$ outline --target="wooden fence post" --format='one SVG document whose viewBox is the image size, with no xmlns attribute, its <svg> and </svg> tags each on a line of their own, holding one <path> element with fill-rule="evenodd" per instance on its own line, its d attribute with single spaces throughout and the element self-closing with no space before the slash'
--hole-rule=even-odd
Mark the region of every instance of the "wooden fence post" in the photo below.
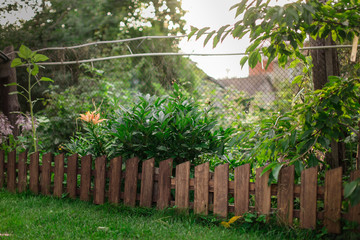
<svg viewBox="0 0 360 240">
<path fill-rule="evenodd" d="M 171 185 L 172 167 L 173 159 L 166 159 L 168 160 L 161 161 L 159 164 L 159 172 L 158 187 L 158 191 L 157 208 L 159 209 L 163 209 L 169 206 L 169 204 L 171 196 Z"/>
<path fill-rule="evenodd" d="M 68 158 L 67 167 L 67 192 L 69 193 L 69 197 L 73 199 L 76 198 L 77 194 L 77 176 L 78 158 L 78 154 L 73 154 Z"/>
<path fill-rule="evenodd" d="M 287 167 L 283 167 L 280 171 L 278 181 L 278 188 L 277 203 L 278 215 L 280 222 L 281 222 L 288 225 L 292 225 L 293 221 L 294 189 L 294 165 Z"/>
<path fill-rule="evenodd" d="M 7 189 L 11 192 L 16 192 L 16 151 L 13 151 L 8 154 L 7 173 Z"/>
<path fill-rule="evenodd" d="M 206 163 L 196 166 L 195 169 L 194 191 L 194 212 L 197 214 L 203 214 L 208 215 L 209 203 L 209 183 L 210 177 L 209 166 L 209 162 L 206 162 Z"/>
<path fill-rule="evenodd" d="M 109 182 L 109 202 L 117 204 L 120 200 L 121 182 L 122 161 L 122 157 L 116 157 L 110 161 L 110 168 L 109 173 L 110 171 Z"/>
<path fill-rule="evenodd" d="M 54 196 L 59 197 L 59 198 L 62 197 L 63 191 L 64 172 L 64 154 L 60 154 L 56 156 L 55 155 L 55 160 L 54 179 Z"/>
<path fill-rule="evenodd" d="M 330 170 L 325 173 L 325 185 L 324 208 L 324 225 L 327 229 L 329 233 L 337 233 L 337 234 L 341 232 L 340 217 L 341 219 L 341 211 L 342 189 L 342 167 Z"/>
<path fill-rule="evenodd" d="M 147 207 L 151 207 L 152 203 L 152 199 L 154 182 L 154 169 L 155 159 L 153 158 L 143 162 L 142 167 L 141 183 L 140 198 L 140 206 Z"/>
<path fill-rule="evenodd" d="M 52 157 L 53 159 L 52 153 L 47 153 L 43 155 L 42 162 L 42 168 L 41 175 L 40 179 L 41 193 L 45 195 L 50 195 L 51 179 L 51 167 Z"/>
<path fill-rule="evenodd" d="M 80 192 L 80 200 L 85 201 L 89 201 L 90 199 L 91 179 L 91 174 L 92 160 L 92 156 L 90 155 L 88 155 L 81 158 L 81 168 L 80 173 L 81 173 Z"/>
<path fill-rule="evenodd" d="M 234 179 L 234 200 L 235 214 L 236 216 L 240 216 L 249 211 L 249 194 L 250 172 L 250 164 L 246 164 L 235 168 Z"/>
<path fill-rule="evenodd" d="M 95 170 L 94 189 L 94 204 L 104 204 L 105 202 L 105 193 L 106 173 L 106 158 L 107 157 L 104 156 L 96 158 L 95 163 Z"/>
<path fill-rule="evenodd" d="M 317 167 L 311 167 L 313 168 L 306 169 L 301 172 L 300 201 L 300 227 L 307 229 L 316 229 L 317 209 Z"/>
<path fill-rule="evenodd" d="M 130 206 L 135 206 L 136 202 L 137 188 L 138 165 L 139 161 L 140 160 L 136 157 L 129 159 L 126 162 L 125 180 L 124 193 L 124 204 Z"/>
<path fill-rule="evenodd" d="M 217 215 L 223 217 L 227 217 L 228 211 L 228 196 L 229 176 L 229 163 L 221 165 L 215 167 L 214 184 L 214 208 L 213 212 Z"/>
<path fill-rule="evenodd" d="M 271 186 L 268 185 L 269 175 L 270 175 L 270 171 L 268 171 L 261 176 L 260 176 L 265 167 L 261 167 L 257 169 L 256 168 L 256 172 L 255 193 L 255 210 L 260 214 L 268 215 L 270 213 L 271 207 Z"/>
<path fill-rule="evenodd" d="M 35 194 L 38 194 L 39 192 L 39 152 L 35 152 L 30 155 L 30 164 L 29 168 L 30 176 L 30 182 L 29 186 L 30 190 L 31 191 Z"/>
<path fill-rule="evenodd" d="M 20 193 L 25 191 L 27 187 L 27 152 L 25 152 L 27 151 L 23 152 L 19 155 L 18 170 L 18 190 Z"/>
<path fill-rule="evenodd" d="M 190 184 L 189 186 L 190 180 L 190 161 L 187 161 L 176 166 L 176 170 L 175 191 L 175 205 L 180 209 L 187 210 L 189 207 L 189 190 Z"/>
</svg>

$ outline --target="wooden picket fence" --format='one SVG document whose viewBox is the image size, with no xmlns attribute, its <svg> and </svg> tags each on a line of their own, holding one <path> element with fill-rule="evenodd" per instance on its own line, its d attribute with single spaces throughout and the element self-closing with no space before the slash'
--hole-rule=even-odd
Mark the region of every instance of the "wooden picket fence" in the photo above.
<svg viewBox="0 0 360 240">
<path fill-rule="evenodd" d="M 318 174 L 316 168 L 307 169 L 302 172 L 300 185 L 294 184 L 294 166 L 284 167 L 280 171 L 278 184 L 268 185 L 269 172 L 262 175 L 263 167 L 256 169 L 256 182 L 250 182 L 250 164 L 245 164 L 234 169 L 234 181 L 229 181 L 229 164 L 224 164 L 216 167 L 214 173 L 210 172 L 208 162 L 194 167 L 194 178 L 190 177 L 190 162 L 185 162 L 176 166 L 175 178 L 172 174 L 173 170 L 173 163 L 172 159 L 161 161 L 158 168 L 155 168 L 155 159 L 150 159 L 142 162 L 141 173 L 139 173 L 139 158 L 132 158 L 125 161 L 125 171 L 122 170 L 123 165 L 121 156 L 114 158 L 108 163 L 105 157 L 96 158 L 93 166 L 91 155 L 82 157 L 79 163 L 77 154 L 70 156 L 66 160 L 63 153 L 54 157 L 51 153 L 44 154 L 40 165 L 39 153 L 30 154 L 29 161 L 26 151 L 17 156 L 15 151 L 5 156 L 4 151 L 0 151 L 0 188 L 6 187 L 9 192 L 22 192 L 28 189 L 35 194 L 53 195 L 61 198 L 65 193 L 71 198 L 79 198 L 85 201 L 92 201 L 96 204 L 104 204 L 106 199 L 111 203 L 118 203 L 122 200 L 124 204 L 131 206 L 139 205 L 145 207 L 157 206 L 160 210 L 173 205 L 182 210 L 194 209 L 194 213 L 206 215 L 210 212 L 221 217 L 227 217 L 230 211 L 239 216 L 249 211 L 267 215 L 274 211 L 282 223 L 292 225 L 294 218 L 298 218 L 302 228 L 309 229 L 314 229 L 319 219 L 330 233 L 341 233 L 341 217 L 360 223 L 360 205 L 351 207 L 348 213 L 341 213 L 341 207 L 343 199 L 342 168 L 326 171 L 324 186 L 318 186 Z M 300 207 L 294 208 L 294 198 L 300 198 Z M 360 171 L 356 171 L 351 174 L 352 180 L 360 176 Z M 250 195 L 255 196 L 255 205 L 250 207 Z M 323 202 L 323 210 L 317 207 L 318 201 Z M 229 197 L 234 196 L 234 202 L 229 204 Z M 193 202 L 190 201 L 190 194 L 193 190 Z M 276 201 L 276 209 L 270 205 Z M 276 200 L 271 200 L 272 196 L 277 196 Z"/>
</svg>

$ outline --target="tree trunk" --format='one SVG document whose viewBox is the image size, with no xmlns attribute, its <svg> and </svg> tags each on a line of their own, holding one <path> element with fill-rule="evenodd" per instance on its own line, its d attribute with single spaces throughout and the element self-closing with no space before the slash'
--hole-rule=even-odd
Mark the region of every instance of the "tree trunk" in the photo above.
<svg viewBox="0 0 360 240">
<path fill-rule="evenodd" d="M 20 105 L 18 101 L 18 95 L 16 94 L 9 95 L 9 93 L 17 91 L 17 86 L 10 86 L 6 87 L 5 84 L 16 83 L 17 81 L 16 76 L 16 72 L 15 68 L 11 68 L 11 62 L 15 57 L 14 49 L 13 46 L 9 46 L 4 49 L 5 54 L 13 53 L 8 56 L 10 61 L 0 63 L 0 90 L 1 104 L 0 109 L 8 118 L 12 126 L 14 126 L 13 133 L 14 137 L 19 135 L 19 128 L 15 125 L 18 114 L 13 112 L 20 112 Z"/>
<path fill-rule="evenodd" d="M 339 65 L 336 48 L 329 49 L 323 49 L 311 50 L 311 54 L 313 61 L 313 70 L 312 68 L 313 78 L 314 90 L 322 89 L 327 82 L 329 76 L 339 76 L 340 74 Z M 333 139 L 331 141 L 331 153 L 327 153 L 325 157 L 325 161 L 333 168 L 343 166 L 345 170 L 347 166 L 344 166 L 345 150 L 345 146 L 343 142 L 338 142 Z M 335 45 L 330 36 L 328 38 L 324 39 L 317 38 L 316 40 L 310 38 L 310 45 L 315 47 L 316 46 L 326 46 Z"/>
</svg>

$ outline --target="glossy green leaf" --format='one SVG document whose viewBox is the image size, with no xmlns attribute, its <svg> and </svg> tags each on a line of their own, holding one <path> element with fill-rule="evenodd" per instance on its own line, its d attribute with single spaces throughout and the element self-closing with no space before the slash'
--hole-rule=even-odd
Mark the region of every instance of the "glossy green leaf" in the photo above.
<svg viewBox="0 0 360 240">
<path fill-rule="evenodd" d="M 19 51 L 18 55 L 20 55 L 18 56 L 24 59 L 30 59 L 32 56 L 33 52 L 27 47 L 23 45 L 21 45 Z"/>
<path fill-rule="evenodd" d="M 205 27 L 205 28 L 200 29 L 197 34 L 196 36 L 196 40 L 198 40 L 206 31 L 210 29 L 209 27 Z"/>
<path fill-rule="evenodd" d="M 40 62 L 45 61 L 49 59 L 47 56 L 40 54 L 35 54 L 34 58 L 33 56 L 34 62 Z"/>
<path fill-rule="evenodd" d="M 11 66 L 12 67 L 16 67 L 24 64 L 21 60 L 20 58 L 16 58 L 12 61 Z"/>
<path fill-rule="evenodd" d="M 47 82 L 55 82 L 51 79 L 46 77 L 41 77 L 40 81 Z"/>
</svg>

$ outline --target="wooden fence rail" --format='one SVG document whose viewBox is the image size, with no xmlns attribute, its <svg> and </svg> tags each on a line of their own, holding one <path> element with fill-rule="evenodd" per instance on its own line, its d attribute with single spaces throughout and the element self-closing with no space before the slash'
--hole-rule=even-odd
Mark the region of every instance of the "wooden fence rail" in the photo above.
<svg viewBox="0 0 360 240">
<path fill-rule="evenodd" d="M 108 162 L 105 157 L 100 157 L 93 160 L 91 156 L 84 156 L 79 161 L 77 153 L 65 159 L 63 153 L 54 157 L 51 153 L 44 154 L 40 160 L 39 153 L 34 153 L 29 156 L 29 160 L 26 152 L 17 155 L 15 151 L 7 154 L 0 150 L 0 188 L 6 187 L 9 192 L 22 192 L 28 189 L 35 194 L 53 195 L 60 198 L 65 194 L 72 198 L 79 198 L 84 201 L 92 201 L 96 204 L 104 204 L 106 200 L 112 203 L 119 203 L 122 199 L 124 204 L 131 206 L 139 205 L 146 207 L 156 206 L 160 209 L 175 205 L 179 208 L 184 210 L 193 209 L 195 213 L 207 215 L 211 212 L 222 217 L 227 217 L 229 212 L 239 215 L 252 211 L 262 214 L 276 213 L 279 221 L 292 226 L 294 218 L 299 218 L 301 228 L 314 229 L 319 219 L 330 233 L 341 233 L 341 217 L 360 223 L 360 205 L 350 207 L 349 213 L 342 213 L 341 208 L 343 199 L 342 168 L 332 169 L 325 173 L 325 186 L 319 186 L 317 178 L 318 174 L 316 167 L 302 171 L 300 185 L 294 183 L 294 166 L 282 168 L 279 175 L 279 180 L 277 184 L 268 185 L 269 171 L 261 176 L 262 168 L 256 169 L 256 182 L 251 182 L 250 177 L 250 164 L 245 164 L 234 169 L 234 181 L 229 181 L 229 165 L 225 164 L 215 167 L 214 174 L 209 171 L 209 162 L 196 166 L 192 175 L 190 162 L 185 162 L 176 166 L 175 176 L 173 176 L 173 163 L 172 159 L 161 161 L 158 168 L 155 167 L 155 159 L 150 159 L 142 162 L 137 158 L 132 158 L 125 161 L 120 157 L 116 157 Z M 351 174 L 351 180 L 360 176 L 360 171 L 356 171 Z"/>
</svg>

